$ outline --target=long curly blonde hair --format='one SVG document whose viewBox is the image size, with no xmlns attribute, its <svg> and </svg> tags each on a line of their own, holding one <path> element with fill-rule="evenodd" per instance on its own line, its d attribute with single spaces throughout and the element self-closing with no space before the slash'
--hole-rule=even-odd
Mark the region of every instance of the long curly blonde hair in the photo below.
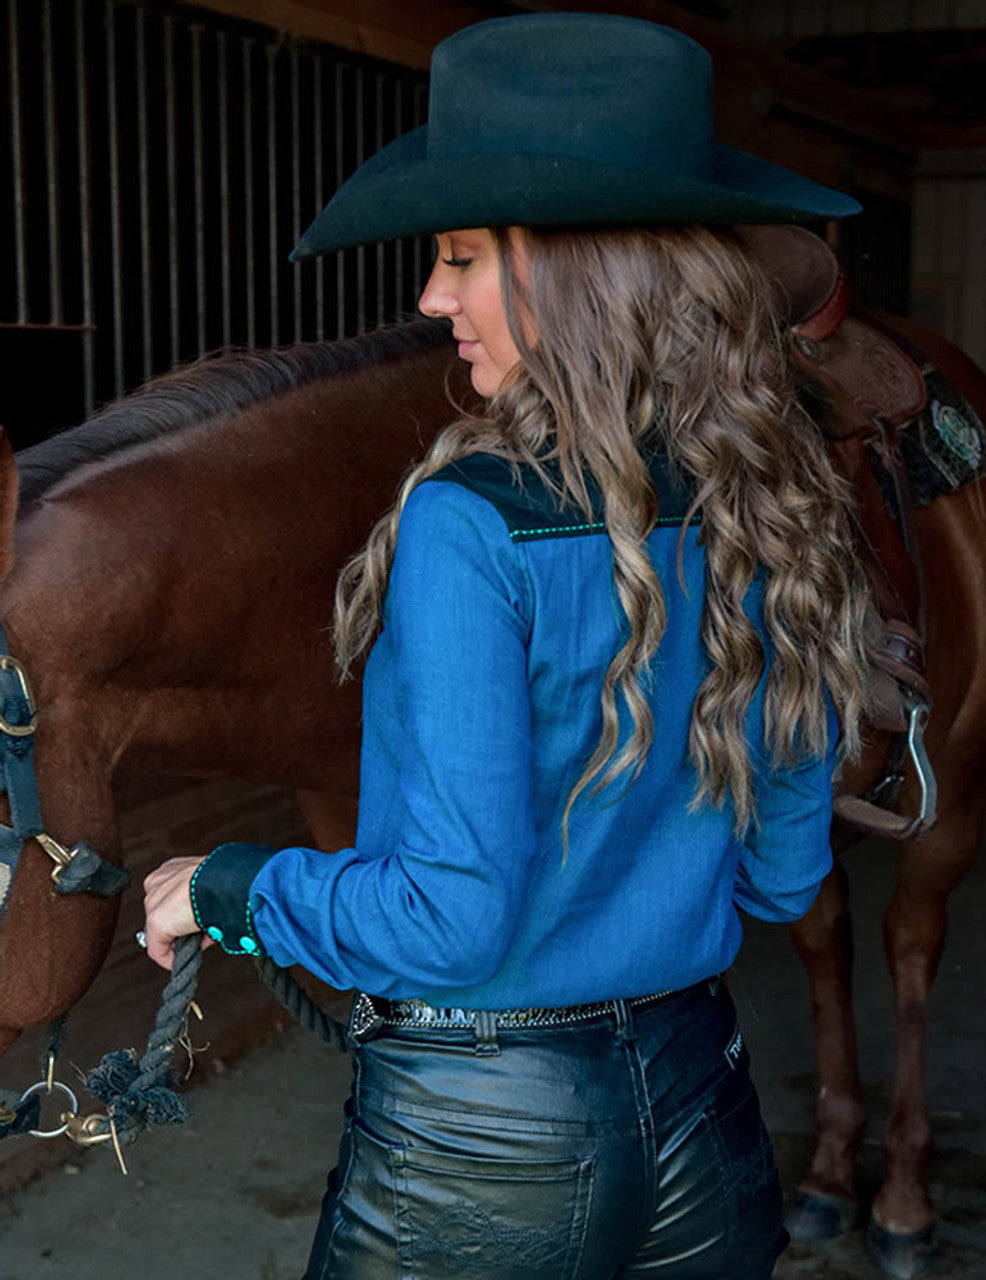
<svg viewBox="0 0 986 1280">
<path fill-rule="evenodd" d="M 563 824 L 565 843 L 573 803 L 588 787 L 593 795 L 621 776 L 630 785 L 642 768 L 655 733 L 646 680 L 666 627 L 665 596 L 645 543 L 659 512 L 645 457 L 660 448 L 692 487 L 707 559 L 702 638 L 711 665 L 694 698 L 688 748 L 698 778 L 692 805 L 732 803 L 740 836 L 757 816 L 744 720 L 765 668 L 765 647 L 742 602 L 757 573 L 764 574 L 764 621 L 771 654 L 764 701 L 765 739 L 775 767 L 790 766 L 827 750 L 826 689 L 840 717 L 845 754 L 857 756 L 865 697 L 864 621 L 869 592 L 851 545 L 848 484 L 834 471 L 819 431 L 803 407 L 768 280 L 729 229 L 689 226 L 646 229 L 524 228 L 525 272 L 520 283 L 507 230 L 496 230 L 504 311 L 522 360 L 516 376 L 474 414 L 462 414 L 443 431 L 405 480 L 396 502 L 339 577 L 334 632 L 343 677 L 376 633 L 403 506 L 414 487 L 454 459 L 486 451 L 534 468 L 544 484 L 592 518 L 587 478 L 597 484 L 612 548 L 615 587 L 630 633 L 610 662 L 601 687 L 602 733 L 568 799 Z M 620 743 L 618 703 L 630 712 L 631 733 Z"/>
</svg>

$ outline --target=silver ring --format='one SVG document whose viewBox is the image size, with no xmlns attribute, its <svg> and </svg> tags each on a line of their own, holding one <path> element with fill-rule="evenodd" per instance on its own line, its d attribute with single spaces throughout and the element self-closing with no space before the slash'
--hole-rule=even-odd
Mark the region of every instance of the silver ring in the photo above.
<svg viewBox="0 0 986 1280">
<path fill-rule="evenodd" d="M 143 931 L 138 931 L 135 935 L 135 939 L 139 947 L 146 949 L 147 943 L 146 933 Z"/>
<path fill-rule="evenodd" d="M 75 1094 L 68 1086 L 56 1080 L 52 1082 L 52 1090 L 58 1090 L 64 1094 L 71 1104 L 70 1110 L 74 1115 L 78 1110 L 78 1104 Z M 29 1131 L 30 1135 L 42 1139 L 57 1138 L 66 1132 L 69 1124 L 63 1123 L 59 1128 L 46 1131 L 33 1129 Z M 22 1103 L 35 1093 L 43 1091 L 47 1093 L 51 1092 L 46 1081 L 41 1081 L 27 1088 L 21 1096 Z"/>
</svg>

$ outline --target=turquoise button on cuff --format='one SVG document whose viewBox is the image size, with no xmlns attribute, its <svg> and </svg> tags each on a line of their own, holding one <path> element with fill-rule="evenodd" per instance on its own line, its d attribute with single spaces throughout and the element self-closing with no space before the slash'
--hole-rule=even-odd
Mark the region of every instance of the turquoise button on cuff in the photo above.
<svg viewBox="0 0 986 1280">
<path fill-rule="evenodd" d="M 278 851 L 273 847 L 232 842 L 217 846 L 197 867 L 190 880 L 190 896 L 195 919 L 201 929 L 229 955 L 263 955 L 263 945 L 253 928 L 249 898 L 250 885 L 258 872 Z"/>
</svg>

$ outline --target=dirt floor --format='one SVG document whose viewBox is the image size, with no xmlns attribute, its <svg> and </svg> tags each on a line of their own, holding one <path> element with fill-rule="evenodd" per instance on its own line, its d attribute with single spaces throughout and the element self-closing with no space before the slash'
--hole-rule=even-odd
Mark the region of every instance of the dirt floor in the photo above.
<svg viewBox="0 0 986 1280">
<path fill-rule="evenodd" d="M 301 1275 L 327 1169 L 334 1157 L 349 1074 L 348 1060 L 331 1054 L 300 1031 L 290 1030 L 232 1066 L 214 1062 L 203 1083 L 188 1093 L 191 1119 L 185 1127 L 148 1133 L 127 1154 L 131 1174 L 124 1179 L 107 1147 L 81 1154 L 68 1147 L 66 1163 L 7 1196 L 0 1206 L 0 1280 L 172 1280 L 176 1276 L 230 1275 L 239 1280 L 294 1280 Z M 980 990 L 986 906 L 986 862 L 981 862 L 952 902 L 950 936 L 929 1020 L 928 1097 L 937 1138 L 930 1179 L 941 1222 L 940 1280 L 986 1280 L 986 1079 L 982 1067 L 986 1015 Z M 783 929 L 750 924 L 745 948 L 731 978 L 786 1188 L 793 1187 L 809 1155 L 814 1085 L 806 982 Z M 859 1164 L 859 1188 L 864 1205 L 877 1188 L 881 1168 L 879 1133 L 888 1108 L 893 1049 L 889 983 L 883 967 L 879 920 L 893 878 L 893 853 L 869 843 L 848 856 L 856 921 L 858 1006 L 863 1076 L 869 1093 L 871 1123 Z M 858 1230 L 826 1245 L 794 1245 L 777 1265 L 776 1280 L 879 1280 Z"/>
</svg>

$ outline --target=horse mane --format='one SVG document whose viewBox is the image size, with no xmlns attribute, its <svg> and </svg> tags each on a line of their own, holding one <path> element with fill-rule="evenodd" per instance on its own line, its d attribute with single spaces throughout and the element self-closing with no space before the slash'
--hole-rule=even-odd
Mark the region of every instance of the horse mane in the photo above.
<svg viewBox="0 0 986 1280">
<path fill-rule="evenodd" d="M 289 348 L 212 353 L 157 377 L 134 392 L 100 410 L 86 422 L 17 453 L 20 503 L 25 504 L 41 498 L 49 489 L 83 465 L 108 457 L 124 449 L 229 414 L 319 379 L 356 372 L 372 365 L 396 361 L 418 351 L 432 348 L 449 339 L 449 327 L 444 321 L 419 320 L 393 326 L 349 339 L 301 344 Z"/>
</svg>

